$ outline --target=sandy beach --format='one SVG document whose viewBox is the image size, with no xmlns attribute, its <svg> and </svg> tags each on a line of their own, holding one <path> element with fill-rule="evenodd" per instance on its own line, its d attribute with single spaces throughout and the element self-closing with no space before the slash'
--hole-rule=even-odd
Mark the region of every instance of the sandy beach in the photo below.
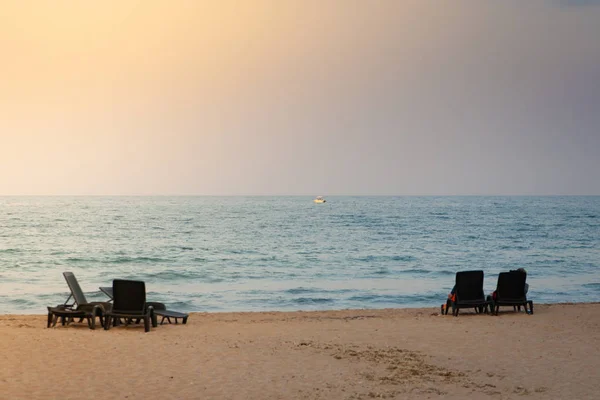
<svg viewBox="0 0 600 400">
<path fill-rule="evenodd" d="M 596 399 L 600 389 L 600 303 L 581 304 L 536 305 L 534 316 L 506 311 L 497 317 L 464 312 L 458 317 L 440 316 L 435 308 L 301 312 L 229 313 L 193 313 L 187 325 L 162 325 L 145 334 L 142 326 L 118 327 L 109 331 L 88 329 L 85 323 L 46 329 L 46 315 L 0 315 L 1 399 L 35 399 L 50 398 L 77 399 L 101 397 L 111 399 L 360 399 L 378 398 L 399 399 L 521 399 Z"/>
</svg>

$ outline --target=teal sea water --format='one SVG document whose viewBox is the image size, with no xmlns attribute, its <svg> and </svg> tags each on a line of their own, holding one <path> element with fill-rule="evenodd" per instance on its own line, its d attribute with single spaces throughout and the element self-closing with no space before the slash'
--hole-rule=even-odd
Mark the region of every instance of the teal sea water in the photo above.
<svg viewBox="0 0 600 400">
<path fill-rule="evenodd" d="M 494 289 L 499 272 L 520 267 L 527 268 L 531 299 L 537 302 L 567 302 L 600 301 L 600 196 L 574 197 L 328 197 L 326 204 L 314 204 L 311 197 L 0 197 L 0 313 L 44 313 L 46 306 L 62 303 L 69 293 L 61 272 L 73 270 L 90 301 L 106 299 L 97 287 L 110 286 L 113 278 L 137 279 L 146 281 L 149 300 L 160 301 L 180 311 L 243 311 L 407 307 L 439 307 L 452 287 L 456 270 L 484 269 L 486 292 Z"/>
</svg>

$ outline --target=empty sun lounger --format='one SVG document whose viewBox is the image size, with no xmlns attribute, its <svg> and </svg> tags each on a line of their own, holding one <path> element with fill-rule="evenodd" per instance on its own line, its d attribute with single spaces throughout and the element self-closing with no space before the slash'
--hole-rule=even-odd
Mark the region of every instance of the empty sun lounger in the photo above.
<svg viewBox="0 0 600 400">
<path fill-rule="evenodd" d="M 116 279 L 113 282 L 113 292 L 114 300 L 112 310 L 106 313 L 104 324 L 104 329 L 109 330 L 112 324 L 116 325 L 120 319 L 123 319 L 127 325 L 132 319 L 144 320 L 145 332 L 150 332 L 150 322 L 153 328 L 157 326 L 156 318 L 153 307 L 146 303 L 146 296 L 145 283 L 141 281 L 124 280 Z"/>
<path fill-rule="evenodd" d="M 75 308 L 77 309 L 68 308 L 63 305 L 60 305 L 56 307 L 47 307 L 48 311 L 47 327 L 50 328 L 55 326 L 59 318 L 61 319 L 62 325 L 68 324 L 78 317 L 81 323 L 82 319 L 86 319 L 90 329 L 95 329 L 95 320 L 97 316 L 100 320 L 101 326 L 103 323 L 103 311 L 99 305 L 92 305 L 88 304 Z"/>
<path fill-rule="evenodd" d="M 188 314 L 175 311 L 166 310 L 166 306 L 162 303 L 156 302 L 149 302 L 148 305 L 153 307 L 155 315 L 162 317 L 160 324 L 162 325 L 166 318 L 169 324 L 172 323 L 171 319 L 172 317 L 177 325 L 179 319 L 182 319 L 182 324 L 186 324 L 189 316 Z"/>
<path fill-rule="evenodd" d="M 108 302 L 88 302 L 76 278 L 72 272 L 63 272 L 63 275 L 71 292 L 64 304 L 67 307 L 71 307 L 75 305 L 79 307 L 85 305 L 98 305 L 102 307 L 105 311 L 110 309 L 113 306 Z M 75 303 L 71 305 L 67 304 L 71 296 Z"/>
<path fill-rule="evenodd" d="M 54 307 L 47 307 L 48 311 L 48 320 L 47 327 L 55 326 L 59 317 L 63 325 L 68 324 L 78 318 L 81 323 L 85 318 L 90 328 L 95 329 L 95 319 L 98 317 L 102 326 L 104 315 L 111 307 L 110 303 L 102 302 L 88 302 L 76 278 L 72 272 L 64 272 L 63 275 L 71 292 L 65 303 Z M 72 297 L 74 301 L 72 304 L 67 304 Z"/>
<path fill-rule="evenodd" d="M 164 303 L 156 302 L 146 302 L 147 306 L 152 306 L 154 310 L 155 315 L 162 317 L 161 322 L 161 326 L 166 319 L 168 323 L 172 323 L 171 320 L 172 318 L 177 325 L 179 319 L 182 319 L 182 324 L 186 324 L 187 320 L 189 316 L 187 313 L 183 313 L 175 311 L 167 310 Z M 100 290 L 108 296 L 112 302 L 114 295 L 112 287 L 100 287 Z M 137 318 L 136 320 L 138 323 L 139 321 Z"/>
</svg>

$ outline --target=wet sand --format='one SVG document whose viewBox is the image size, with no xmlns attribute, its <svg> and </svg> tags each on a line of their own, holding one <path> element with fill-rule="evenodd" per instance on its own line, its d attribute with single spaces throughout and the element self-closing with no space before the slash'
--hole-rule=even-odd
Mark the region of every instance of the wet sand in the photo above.
<svg viewBox="0 0 600 400">
<path fill-rule="evenodd" d="M 46 315 L 0 315 L 0 375 L 1 399 L 81 399 L 85 398 L 132 399 L 429 399 L 597 399 L 600 388 L 600 303 L 581 304 L 535 305 L 535 315 L 514 312 L 508 308 L 497 317 L 463 312 L 458 317 L 440 316 L 438 308 L 418 309 L 353 310 L 316 312 L 192 313 L 187 325 L 162 325 L 145 334 L 142 325 L 92 331 L 83 323 L 46 329 Z"/>
</svg>

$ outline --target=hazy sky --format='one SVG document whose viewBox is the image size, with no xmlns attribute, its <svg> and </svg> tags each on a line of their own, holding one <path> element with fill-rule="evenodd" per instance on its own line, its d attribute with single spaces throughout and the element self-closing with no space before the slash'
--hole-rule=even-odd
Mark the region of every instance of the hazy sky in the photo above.
<svg viewBox="0 0 600 400">
<path fill-rule="evenodd" d="M 340 0 L 154 1 L 0 0 L 0 195 L 61 194 L 335 195 L 340 194 L 600 194 L 600 1 L 586 0 Z"/>
</svg>

